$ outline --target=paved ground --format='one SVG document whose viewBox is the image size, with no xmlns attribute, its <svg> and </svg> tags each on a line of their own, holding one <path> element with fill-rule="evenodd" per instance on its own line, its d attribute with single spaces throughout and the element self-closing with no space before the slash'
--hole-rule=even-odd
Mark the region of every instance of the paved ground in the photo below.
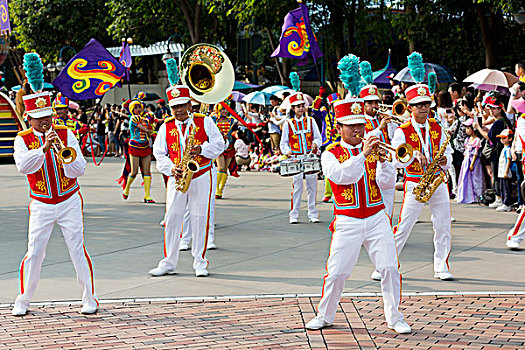
<svg viewBox="0 0 525 350">
<path fill-rule="evenodd" d="M 290 226 L 287 221 L 291 185 L 289 179 L 266 173 L 243 173 L 240 179 L 230 179 L 225 191 L 225 198 L 217 203 L 216 235 L 219 249 L 209 252 L 210 274 L 209 278 L 194 278 L 189 251 L 181 254 L 177 276 L 150 278 L 146 272 L 156 265 L 162 254 L 162 228 L 157 224 L 162 220 L 165 200 L 165 191 L 158 171 L 153 174 L 153 196 L 158 202 L 152 206 L 141 203 L 142 191 L 138 181 L 134 184 L 129 201 L 122 201 L 115 179 L 119 177 L 122 164 L 120 160 L 108 159 L 98 169 L 90 163 L 86 175 L 80 180 L 85 204 L 86 245 L 94 261 L 97 294 L 101 300 L 119 299 L 110 308 L 134 308 L 140 318 L 145 304 L 119 304 L 122 298 L 162 298 L 206 296 L 248 296 L 251 304 L 218 302 L 200 304 L 199 309 L 221 305 L 222 311 L 256 316 L 268 306 L 258 306 L 253 296 L 280 294 L 302 294 L 319 295 L 330 239 L 327 227 L 332 218 L 332 205 L 319 203 L 322 224 L 306 224 L 306 211 L 301 214 L 302 224 Z M 450 258 L 451 270 L 456 278 L 452 283 L 432 279 L 432 235 L 429 210 L 425 209 L 400 258 L 404 292 L 487 292 L 510 291 L 520 294 L 525 292 L 525 276 L 522 268 L 525 263 L 525 251 L 508 251 L 504 246 L 505 235 L 516 219 L 516 213 L 499 213 L 484 207 L 452 204 L 452 214 L 458 219 L 453 225 L 453 246 Z M 2 195 L 0 202 L 0 299 L 1 325 L 9 319 L 11 332 L 30 332 L 31 327 L 47 327 L 48 313 L 64 321 L 94 320 L 77 315 L 77 309 L 60 306 L 33 310 L 47 321 L 30 316 L 31 324 L 8 316 L 8 304 L 12 303 L 18 291 L 18 266 L 25 252 L 27 241 L 27 186 L 25 178 L 19 175 L 12 164 L 0 165 L 0 187 Z M 56 227 L 47 249 L 40 283 L 33 302 L 73 301 L 80 299 L 80 291 L 60 232 Z M 368 279 L 373 268 L 364 250 L 344 292 L 380 292 L 379 284 Z M 367 318 L 369 314 L 358 308 L 368 302 L 380 312 L 380 303 L 361 297 L 341 305 L 355 305 L 376 346 L 385 346 L 390 343 L 372 330 L 384 331 L 381 316 Z M 302 307 L 306 299 L 287 299 L 271 307 L 278 311 L 298 304 L 302 309 L 285 322 L 279 322 L 283 314 L 272 317 L 264 316 L 265 324 L 274 324 L 273 331 L 302 328 L 302 321 L 296 318 L 308 311 Z M 94 319 L 104 318 L 110 324 L 120 324 L 125 321 L 110 315 L 103 309 Z M 414 313 L 428 318 L 427 323 L 441 325 L 438 315 Z M 473 302 L 470 298 L 450 297 L 459 304 Z M 153 303 L 151 307 L 161 311 L 165 305 Z M 401 197 L 397 196 L 395 212 L 399 211 Z M 238 305 L 251 305 L 249 310 L 238 310 Z M 523 305 L 523 300 L 517 296 L 513 302 Z M 257 329 L 258 319 L 254 317 L 251 324 Z M 5 332 L 0 334 L 0 345 L 5 339 Z M 52 341 L 59 335 L 47 333 Z M 317 199 L 322 199 L 321 182 Z M 428 299 L 422 298 L 419 305 L 427 304 Z M 305 336 L 304 329 L 293 336 Z M 94 329 L 111 327 L 97 324 Z M 180 303 L 169 304 L 176 308 L 182 307 Z M 89 337 L 98 338 L 93 330 Z M 492 301 L 485 303 L 490 309 Z M 346 316 L 356 330 L 354 323 Z"/>
</svg>

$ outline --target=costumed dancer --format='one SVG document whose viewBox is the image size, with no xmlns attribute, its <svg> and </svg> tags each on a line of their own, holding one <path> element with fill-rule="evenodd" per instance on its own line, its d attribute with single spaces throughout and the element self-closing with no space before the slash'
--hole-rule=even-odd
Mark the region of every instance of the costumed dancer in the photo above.
<svg viewBox="0 0 525 350">
<path fill-rule="evenodd" d="M 289 115 L 286 123 L 283 127 L 280 145 L 281 153 L 289 157 L 294 156 L 300 156 L 310 154 L 317 154 L 321 145 L 321 136 L 316 123 L 313 118 L 306 115 L 306 109 L 304 96 L 301 92 L 297 92 L 287 97 L 290 106 Z M 303 179 L 306 179 L 306 184 L 308 199 L 308 217 L 310 222 L 315 223 L 320 222 L 319 215 L 316 205 L 317 181 L 317 174 L 305 174 L 302 172 L 293 176 L 292 204 L 292 208 L 289 215 L 289 220 L 290 224 L 297 224 L 299 216 L 301 199 L 303 191 Z"/>
<path fill-rule="evenodd" d="M 337 132 L 335 117 L 333 106 L 333 103 L 341 99 L 338 93 L 331 94 L 326 98 L 328 103 L 329 109 L 324 106 L 321 107 L 322 93 L 324 93 L 324 88 L 322 92 L 320 87 L 320 95 L 314 101 L 312 108 L 312 114 L 315 115 L 319 119 L 323 120 L 323 130 L 321 131 L 322 143 L 322 147 L 326 148 L 331 144 L 340 140 L 340 136 Z M 332 191 L 328 179 L 325 178 L 325 191 L 323 201 L 325 203 L 329 202 L 332 196 Z"/>
<path fill-rule="evenodd" d="M 129 129 L 130 129 L 130 137 L 128 149 L 131 166 L 131 171 L 127 179 L 125 187 L 123 191 L 123 197 L 126 201 L 129 195 L 131 186 L 137 175 L 140 167 L 142 167 L 144 184 L 144 203 L 156 203 L 150 196 L 151 180 L 151 159 L 152 149 L 150 145 L 150 136 L 154 133 L 154 129 L 150 123 L 150 119 L 144 113 L 144 107 L 143 102 L 139 99 L 134 99 L 129 104 L 129 111 L 131 114 Z"/>
<path fill-rule="evenodd" d="M 86 164 L 75 136 L 66 126 L 53 125 L 51 100 L 48 92 L 42 92 L 43 84 L 43 65 L 37 53 L 29 53 L 24 56 L 24 68 L 32 89 L 35 93 L 22 96 L 31 128 L 20 132 L 14 142 L 14 158 L 18 170 L 27 176 L 32 200 L 29 206 L 28 250 L 20 265 L 20 292 L 15 301 L 12 314 L 16 316 L 22 316 L 26 314 L 40 277 L 41 266 L 45 256 L 45 250 L 55 223 L 61 228 L 72 261 L 77 275 L 77 280 L 83 289 L 81 314 L 92 314 L 97 311 L 98 303 L 94 288 L 93 266 L 84 244 L 82 201 L 77 178 L 85 173 Z M 58 143 L 68 148 L 63 153 L 63 159 L 57 155 Z"/>
<path fill-rule="evenodd" d="M 401 294 L 401 277 L 398 270 L 398 263 L 394 238 L 388 216 L 385 211 L 381 193 L 383 189 L 395 187 L 395 169 L 392 163 L 382 160 L 378 161 L 372 154 L 379 140 L 375 135 L 363 140 L 365 132 L 364 100 L 352 98 L 336 102 L 335 107 L 338 131 L 341 136 L 341 142 L 335 143 L 328 147 L 321 157 L 323 171 L 331 183 L 334 199 L 334 212 L 335 218 L 330 227 L 332 234 L 329 257 L 327 262 L 321 299 L 317 309 L 317 316 L 306 324 L 307 329 L 320 329 L 333 324 L 346 279 L 348 280 L 359 256 L 362 245 L 366 248 L 371 260 L 384 277 L 381 283 L 385 317 L 388 327 L 398 333 L 411 333 L 411 328 L 404 320 L 404 316 L 399 310 Z"/>
<path fill-rule="evenodd" d="M 157 276 L 176 273 L 178 260 L 180 239 L 184 214 L 188 205 L 192 230 L 192 253 L 194 257 L 193 267 L 197 277 L 208 275 L 208 262 L 206 258 L 207 242 L 210 227 L 213 223 L 210 218 L 212 209 L 213 183 L 213 173 L 216 172 L 212 162 L 224 151 L 224 139 L 212 119 L 204 115 L 195 113 L 190 117 L 191 106 L 189 88 L 184 85 L 176 85 L 167 89 L 168 103 L 171 109 L 173 117 L 166 120 L 159 130 L 158 135 L 153 147 L 159 171 L 170 177 L 168 181 L 165 226 L 164 258 L 159 263 L 157 267 L 149 271 L 150 275 Z M 182 176 L 185 170 L 180 167 L 181 158 L 184 154 L 188 135 L 194 133 L 195 146 L 190 150 L 190 155 L 199 165 L 199 169 L 194 173 L 188 189 L 186 193 L 176 190 L 176 183 Z"/>
<path fill-rule="evenodd" d="M 52 122 L 56 125 L 60 125 L 65 126 L 71 130 L 76 137 L 79 142 L 81 139 L 81 135 L 88 132 L 88 127 L 83 125 L 82 123 L 77 120 L 71 118 L 68 114 L 69 104 L 69 100 L 67 97 L 63 96 L 61 92 L 59 92 L 56 97 L 52 104 L 53 110 L 55 114 Z"/>
<path fill-rule="evenodd" d="M 405 91 L 409 110 L 411 114 L 410 121 L 400 126 L 395 132 L 391 145 L 396 148 L 403 143 L 408 143 L 414 150 L 412 160 L 406 163 L 401 163 L 394 161 L 398 168 L 405 168 L 404 193 L 403 201 L 398 223 L 394 228 L 394 236 L 396 240 L 397 252 L 399 256 L 421 212 L 424 203 L 417 201 L 413 191 L 426 171 L 426 167 L 435 160 L 441 169 L 440 171 L 446 171 L 452 164 L 452 150 L 449 143 L 444 150 L 443 155 L 440 159 L 435 159 L 436 154 L 441 150 L 447 139 L 447 133 L 434 119 L 429 117 L 431 101 L 429 87 L 424 84 L 416 84 Z M 432 213 L 432 220 L 434 232 L 434 277 L 443 280 L 452 280 L 453 276 L 449 271 L 448 259 L 451 248 L 451 224 L 450 201 L 447 183 L 441 183 L 435 190 L 428 202 Z M 425 71 L 421 55 L 415 52 L 408 57 L 411 73 L 415 81 L 420 82 L 424 80 Z M 438 171 L 435 175 L 439 175 Z"/>
<path fill-rule="evenodd" d="M 232 161 L 235 161 L 235 156 L 234 139 L 231 133 L 237 130 L 237 122 L 235 118 L 231 117 L 228 111 L 220 104 L 216 104 L 215 111 L 216 118 L 215 122 L 224 139 L 225 145 L 225 150 L 216 160 L 218 168 L 217 171 L 217 187 L 215 196 L 217 199 L 221 199 L 223 195 L 223 191 L 228 177 L 228 170 Z"/>
</svg>

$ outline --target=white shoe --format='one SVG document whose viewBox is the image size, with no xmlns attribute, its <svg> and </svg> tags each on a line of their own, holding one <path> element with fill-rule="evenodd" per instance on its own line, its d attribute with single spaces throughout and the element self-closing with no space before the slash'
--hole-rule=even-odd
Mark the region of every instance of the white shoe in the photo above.
<svg viewBox="0 0 525 350">
<path fill-rule="evenodd" d="M 207 270 L 208 269 L 198 269 L 200 270 L 195 270 L 195 276 L 198 277 L 207 277 L 209 274 Z"/>
<path fill-rule="evenodd" d="M 290 218 L 289 221 L 290 224 L 297 224 L 298 223 L 298 219 L 294 219 Z"/>
<path fill-rule="evenodd" d="M 452 222 L 456 222 L 456 221 L 455 217 L 451 217 L 450 221 Z"/>
<path fill-rule="evenodd" d="M 186 251 L 190 249 L 190 247 L 188 243 L 180 243 L 179 250 L 180 251 Z"/>
<path fill-rule="evenodd" d="M 411 328 L 404 320 L 400 320 L 397 322 L 392 326 L 388 325 L 388 328 L 393 329 L 396 333 L 403 334 L 407 334 L 411 333 Z"/>
<path fill-rule="evenodd" d="M 167 274 L 170 275 L 176 274 L 176 272 L 175 270 L 163 269 L 159 267 L 157 267 L 149 271 L 149 274 L 156 277 L 162 276 Z"/>
<path fill-rule="evenodd" d="M 92 306 L 94 305 L 85 304 L 87 305 L 83 305 L 81 309 L 81 314 L 87 315 L 94 314 L 97 312 L 97 306 Z"/>
<path fill-rule="evenodd" d="M 376 270 L 374 270 L 370 277 L 373 280 L 377 281 L 381 281 L 382 277 L 380 273 Z"/>
<path fill-rule="evenodd" d="M 501 198 L 497 198 L 493 203 L 490 203 L 488 207 L 491 208 L 496 208 L 503 204 Z"/>
<path fill-rule="evenodd" d="M 510 240 L 507 240 L 506 242 L 506 246 L 511 249 L 514 250 L 519 250 L 520 248 L 520 246 L 518 242 Z"/>
<path fill-rule="evenodd" d="M 164 227 L 165 225 L 165 220 L 162 220 L 159 224 L 159 225 Z"/>
<path fill-rule="evenodd" d="M 25 316 L 27 313 L 27 308 L 25 308 L 14 306 L 11 313 L 14 316 Z"/>
<path fill-rule="evenodd" d="M 434 277 L 434 278 L 446 281 L 450 281 L 454 279 L 452 274 L 450 272 L 446 271 L 444 272 L 435 272 Z"/>
<path fill-rule="evenodd" d="M 323 316 L 319 315 L 318 315 L 307 323 L 306 325 L 306 329 L 315 330 L 317 330 L 326 327 L 332 326 L 332 323 L 329 323 L 325 321 Z"/>
<path fill-rule="evenodd" d="M 511 207 L 504 204 L 501 205 L 496 208 L 496 211 L 501 212 L 507 212 L 511 211 Z"/>
<path fill-rule="evenodd" d="M 216 244 L 213 242 L 211 242 L 207 244 L 207 249 L 209 250 L 213 250 L 217 248 Z"/>
<path fill-rule="evenodd" d="M 319 223 L 320 221 L 320 219 L 316 218 L 309 218 L 309 221 L 312 223 Z"/>
</svg>

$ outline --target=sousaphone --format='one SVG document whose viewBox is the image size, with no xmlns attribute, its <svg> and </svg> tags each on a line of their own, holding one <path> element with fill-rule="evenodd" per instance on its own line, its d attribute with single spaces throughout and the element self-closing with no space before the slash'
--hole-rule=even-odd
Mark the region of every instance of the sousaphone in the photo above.
<svg viewBox="0 0 525 350">
<path fill-rule="evenodd" d="M 214 104 L 223 101 L 230 95 L 234 85 L 235 79 L 234 69 L 230 60 L 224 52 L 217 47 L 211 44 L 201 43 L 193 46 L 186 50 L 181 60 L 180 69 L 180 76 L 183 84 L 189 87 L 191 97 L 204 104 Z"/>
</svg>

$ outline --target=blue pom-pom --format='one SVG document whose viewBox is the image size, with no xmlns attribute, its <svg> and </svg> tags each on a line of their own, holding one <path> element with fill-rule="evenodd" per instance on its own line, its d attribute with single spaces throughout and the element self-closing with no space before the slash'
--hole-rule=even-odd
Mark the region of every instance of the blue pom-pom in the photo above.
<svg viewBox="0 0 525 350">
<path fill-rule="evenodd" d="M 300 91 L 300 83 L 299 75 L 295 72 L 291 72 L 289 76 L 292 87 L 293 90 L 297 92 Z"/>
<path fill-rule="evenodd" d="M 422 56 L 418 52 L 414 52 L 408 56 L 408 67 L 413 78 L 416 83 L 421 83 L 424 81 L 425 75 L 425 69 Z"/>
<path fill-rule="evenodd" d="M 179 73 L 176 60 L 172 58 L 166 61 L 167 72 L 168 78 L 170 85 L 176 85 L 179 81 Z"/>
<path fill-rule="evenodd" d="M 23 65 L 29 84 L 35 93 L 43 89 L 44 80 L 43 69 L 43 65 L 41 59 L 37 53 L 26 53 L 24 56 L 24 60 Z"/>
<path fill-rule="evenodd" d="M 372 68 L 371 64 L 367 61 L 362 61 L 359 66 L 360 74 L 365 82 L 367 83 L 365 84 L 373 84 L 373 75 Z"/>
<path fill-rule="evenodd" d="M 429 86 L 430 94 L 434 94 L 435 90 L 436 92 L 437 82 L 437 76 L 435 72 L 429 72 L 428 77 L 428 84 Z"/>
<path fill-rule="evenodd" d="M 338 68 L 341 72 L 339 77 L 345 87 L 349 91 L 352 96 L 358 96 L 361 86 L 361 77 L 359 74 L 359 58 L 352 54 L 343 57 L 338 63 Z"/>
</svg>

